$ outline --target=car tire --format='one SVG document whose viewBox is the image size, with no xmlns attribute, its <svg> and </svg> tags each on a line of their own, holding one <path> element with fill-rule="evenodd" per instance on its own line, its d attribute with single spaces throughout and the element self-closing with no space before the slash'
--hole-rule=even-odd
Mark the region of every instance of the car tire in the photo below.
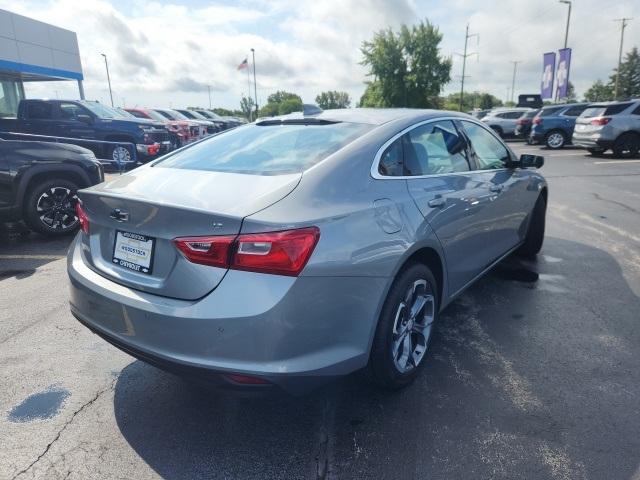
<svg viewBox="0 0 640 480">
<path fill-rule="evenodd" d="M 528 227 L 524 242 L 518 249 L 516 253 L 520 256 L 525 257 L 535 257 L 540 251 L 542 247 L 544 239 L 546 218 L 546 201 L 543 195 L 540 195 L 537 200 L 535 205 L 531 213 L 531 218 Z"/>
<path fill-rule="evenodd" d="M 549 132 L 545 136 L 545 144 L 547 148 L 552 149 L 560 149 L 564 147 L 566 143 L 566 135 L 562 131 L 558 130 L 554 130 Z"/>
<path fill-rule="evenodd" d="M 433 326 L 437 318 L 438 312 L 437 284 L 433 275 L 427 266 L 421 263 L 411 263 L 399 273 L 389 291 L 381 312 L 371 350 L 368 368 L 369 377 L 377 385 L 387 389 L 397 390 L 412 383 L 423 366 L 432 335 Z M 417 313 L 412 317 L 409 312 L 416 309 Z"/>
<path fill-rule="evenodd" d="M 640 135 L 629 132 L 621 134 L 615 141 L 612 149 L 615 157 L 620 158 L 633 158 L 637 156 L 640 150 Z"/>
<path fill-rule="evenodd" d="M 123 145 L 115 145 L 110 148 L 109 153 L 109 159 L 117 164 L 128 165 L 132 160 L 132 155 L 130 149 Z"/>
<path fill-rule="evenodd" d="M 592 156 L 596 156 L 596 157 L 604 155 L 605 149 L 591 148 L 587 148 L 587 150 Z"/>
<path fill-rule="evenodd" d="M 80 224 L 75 212 L 77 197 L 78 184 L 62 178 L 43 181 L 30 188 L 26 195 L 23 209 L 25 222 L 31 230 L 47 236 L 56 237 L 74 233 Z"/>
</svg>

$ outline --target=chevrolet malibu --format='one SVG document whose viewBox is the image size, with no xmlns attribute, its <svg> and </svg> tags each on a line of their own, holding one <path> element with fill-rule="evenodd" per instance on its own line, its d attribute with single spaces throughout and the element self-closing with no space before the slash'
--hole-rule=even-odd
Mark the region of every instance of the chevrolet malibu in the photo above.
<svg viewBox="0 0 640 480">
<path fill-rule="evenodd" d="M 544 158 L 525 154 L 517 158 L 492 130 L 468 115 L 441 111 L 401 109 L 363 109 L 316 111 L 265 119 L 195 143 L 112 180 L 78 192 L 77 215 L 82 226 L 68 254 L 72 313 L 80 322 L 118 348 L 155 366 L 224 387 L 252 389 L 279 388 L 296 395 L 336 377 L 366 368 L 374 382 L 388 389 L 409 385 L 427 361 L 430 336 L 439 314 L 452 300 L 508 254 L 535 255 L 542 248 L 548 190 L 544 178 L 536 172 Z"/>
</svg>

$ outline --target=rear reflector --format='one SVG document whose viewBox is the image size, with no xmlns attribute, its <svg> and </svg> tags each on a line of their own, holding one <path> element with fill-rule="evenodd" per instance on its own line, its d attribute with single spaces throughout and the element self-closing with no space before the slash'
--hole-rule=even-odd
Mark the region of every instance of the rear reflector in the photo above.
<svg viewBox="0 0 640 480">
<path fill-rule="evenodd" d="M 297 276 L 306 265 L 320 237 L 320 232 L 317 226 L 299 229 L 274 232 L 251 234 L 243 234 L 236 237 L 230 236 L 216 236 L 176 238 L 172 241 L 190 262 L 223 268 L 289 276 Z"/>
<path fill-rule="evenodd" d="M 82 207 L 80 201 L 77 201 L 75 207 L 81 230 L 86 234 L 89 234 L 89 221 L 86 213 Z"/>
<path fill-rule="evenodd" d="M 599 117 L 601 118 L 596 118 L 592 120 L 591 120 L 590 124 L 596 126 L 603 126 L 607 124 L 611 121 L 611 117 Z"/>
</svg>

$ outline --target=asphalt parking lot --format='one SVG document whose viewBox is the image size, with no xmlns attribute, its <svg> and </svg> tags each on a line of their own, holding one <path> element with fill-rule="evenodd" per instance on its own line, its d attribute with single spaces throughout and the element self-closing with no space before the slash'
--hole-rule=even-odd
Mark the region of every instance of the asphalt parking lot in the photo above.
<svg viewBox="0 0 640 480">
<path fill-rule="evenodd" d="M 543 171 L 550 185 L 547 234 L 542 254 L 533 263 L 509 258 L 446 309 L 437 326 L 423 374 L 414 385 L 396 394 L 370 388 L 357 374 L 304 398 L 243 398 L 195 387 L 119 352 L 83 327 L 69 314 L 64 254 L 70 240 L 49 240 L 14 229 L 0 233 L 0 446 L 0 478 L 5 479 L 198 479 L 336 478 L 507 479 L 640 479 L 640 160 L 594 158 L 575 148 L 556 152 L 511 142 L 516 153 L 542 153 L 547 157 Z"/>
</svg>

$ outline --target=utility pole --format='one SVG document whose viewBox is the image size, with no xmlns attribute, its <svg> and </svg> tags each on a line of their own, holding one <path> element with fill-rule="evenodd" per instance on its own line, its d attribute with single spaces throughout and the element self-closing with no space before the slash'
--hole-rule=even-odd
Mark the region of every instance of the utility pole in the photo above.
<svg viewBox="0 0 640 480">
<path fill-rule="evenodd" d="M 479 41 L 479 34 L 469 34 L 469 24 L 467 24 L 466 28 L 464 50 L 464 54 L 456 54 L 462 57 L 463 61 L 461 82 L 461 86 L 459 107 L 459 111 L 462 111 L 463 107 L 464 84 L 465 80 L 466 62 L 467 57 L 478 54 L 479 52 L 467 53 L 468 39 L 472 37 L 476 37 Z"/>
<path fill-rule="evenodd" d="M 515 82 L 516 78 L 517 66 L 518 63 L 522 63 L 522 61 L 511 61 L 514 65 L 512 80 L 511 93 L 511 102 L 515 101 L 514 100 Z"/>
<path fill-rule="evenodd" d="M 619 80 L 619 76 L 621 65 L 622 55 L 623 51 L 623 47 L 624 31 L 628 23 L 633 18 L 622 18 L 613 20 L 616 21 L 621 22 L 621 32 L 619 52 L 618 65 L 616 73 L 615 85 L 614 94 L 614 100 L 618 100 Z"/>
<path fill-rule="evenodd" d="M 207 85 L 208 92 L 209 104 L 209 108 L 210 110 L 212 106 L 211 99 L 211 92 L 210 85 Z"/>
<path fill-rule="evenodd" d="M 253 61 L 253 66 L 254 86 L 255 108 L 256 115 L 255 116 L 256 120 L 258 117 L 258 111 L 257 92 L 256 73 L 255 56 L 255 52 L 254 48 L 251 48 L 252 55 Z"/>
<path fill-rule="evenodd" d="M 109 71 L 107 58 L 106 54 L 102 53 L 101 54 L 104 58 L 107 76 L 109 90 L 111 103 L 111 106 L 114 107 L 113 96 L 111 87 Z"/>
</svg>

